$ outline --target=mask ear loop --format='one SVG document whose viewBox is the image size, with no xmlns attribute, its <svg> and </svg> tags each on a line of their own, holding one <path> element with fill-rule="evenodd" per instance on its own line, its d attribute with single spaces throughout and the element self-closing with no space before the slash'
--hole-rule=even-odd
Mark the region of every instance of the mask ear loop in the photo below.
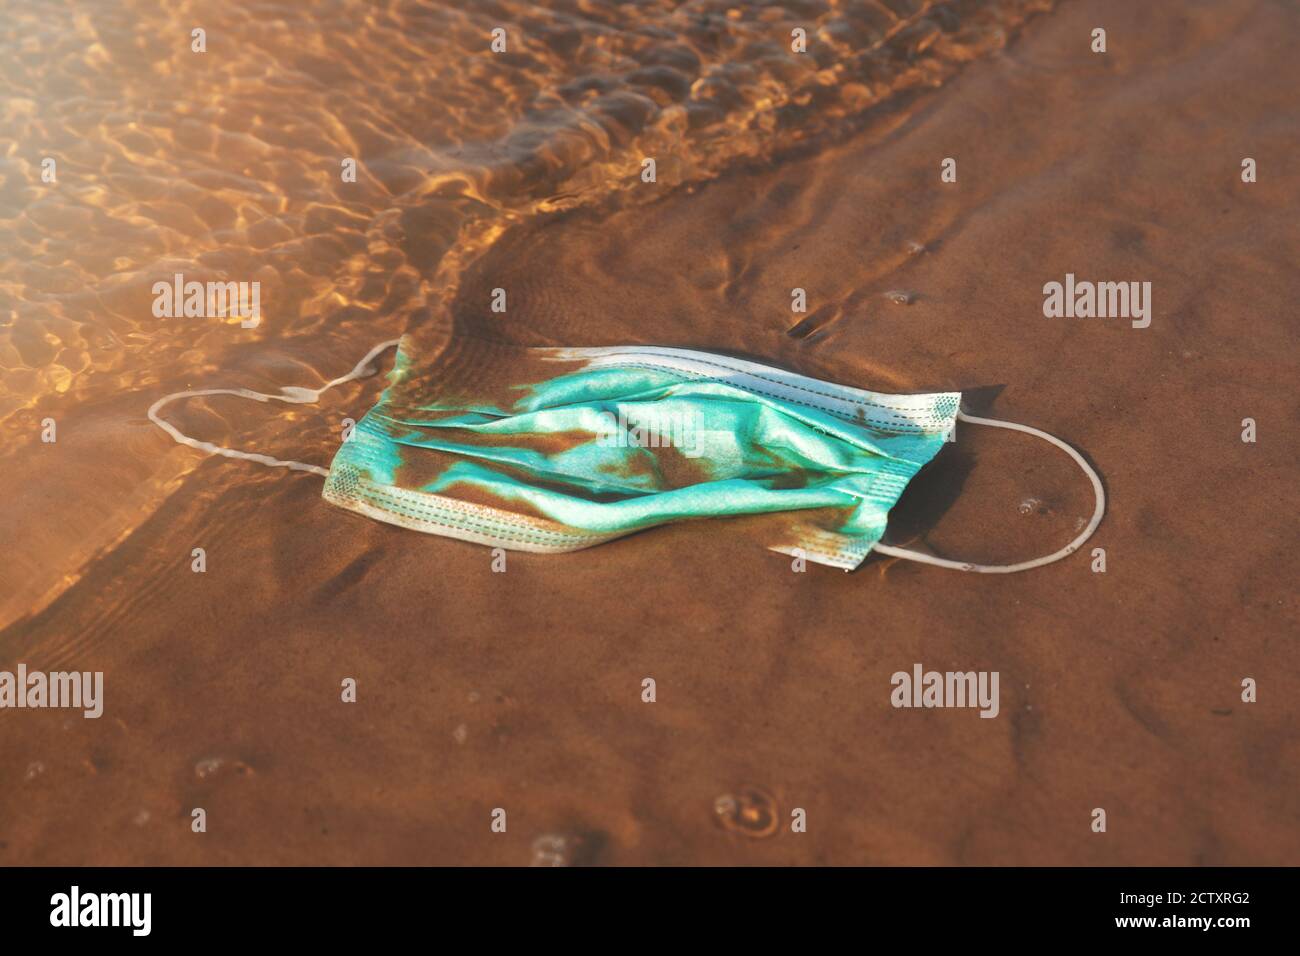
<svg viewBox="0 0 1300 956">
<path fill-rule="evenodd" d="M 1088 477 L 1092 484 L 1096 502 L 1095 510 L 1088 524 L 1078 536 L 1063 548 L 1049 555 L 1012 565 L 984 565 L 944 559 L 918 552 L 877 543 L 873 550 L 887 555 L 945 568 L 978 573 L 1012 573 L 1040 567 L 1060 560 L 1075 552 L 1089 539 L 1101 522 L 1105 511 L 1105 493 L 1099 477 L 1096 472 L 1074 448 L 1054 436 L 1032 427 L 1007 421 L 970 416 L 958 411 L 956 417 L 960 421 L 1023 432 L 1045 440 L 1068 454 Z"/>
<path fill-rule="evenodd" d="M 159 417 L 158 412 L 170 402 L 182 398 L 215 395 L 233 395 L 263 402 L 274 400 L 294 404 L 312 404 L 319 400 L 321 394 L 335 386 L 375 374 L 369 363 L 384 351 L 398 345 L 401 340 L 395 339 L 377 345 L 346 375 L 333 379 L 317 389 L 294 386 L 282 386 L 278 395 L 266 394 L 243 388 L 220 388 L 183 391 L 167 395 L 155 402 L 148 410 L 148 418 L 166 432 L 178 443 L 212 454 L 252 461 L 271 467 L 284 467 L 297 471 L 304 471 L 328 477 L 328 469 L 313 464 L 290 460 L 282 460 L 261 454 L 223 447 L 185 435 L 171 424 Z"/>
</svg>

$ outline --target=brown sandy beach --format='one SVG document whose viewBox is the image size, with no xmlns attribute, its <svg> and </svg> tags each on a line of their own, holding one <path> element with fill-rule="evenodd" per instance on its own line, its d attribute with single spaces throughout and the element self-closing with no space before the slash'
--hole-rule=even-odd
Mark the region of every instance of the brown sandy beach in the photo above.
<svg viewBox="0 0 1300 956">
<path fill-rule="evenodd" d="M 250 343 L 171 378 L 158 369 L 115 368 L 112 390 L 45 400 L 24 420 L 59 419 L 58 445 L 11 444 L 0 479 L 6 574 L 0 666 L 104 671 L 107 707 L 98 721 L 53 711 L 0 712 L 0 864 L 528 864 L 540 836 L 568 835 L 571 861 L 605 864 L 1300 864 L 1300 669 L 1296 501 L 1300 155 L 1300 7 L 1275 0 L 1169 3 L 1079 0 L 1030 19 L 1003 51 L 973 60 L 940 87 L 883 105 L 851 135 L 665 193 L 651 204 L 616 201 L 522 221 L 468 268 L 451 304 L 456 332 L 533 345 L 669 345 L 732 352 L 836 382 L 888 392 L 962 390 L 969 411 L 1041 427 L 1086 453 L 1110 497 L 1105 522 L 1082 554 L 1024 575 L 969 575 L 874 557 L 852 574 L 814 566 L 798 575 L 739 521 L 687 522 L 564 556 L 511 553 L 501 575 L 486 548 L 384 525 L 326 505 L 319 478 L 205 456 L 174 444 L 144 417 L 154 399 L 179 387 L 312 385 L 345 372 L 375 341 L 445 333 L 421 304 L 390 311 L 296 354 L 288 342 Z M 1029 438 L 964 425 L 891 514 L 889 542 L 982 562 L 1013 562 L 1060 548 L 1092 510 L 1089 486 L 1063 455 Z M 177 415 L 210 440 L 327 464 L 341 417 L 362 415 L 383 388 L 379 377 L 328 392 L 318 408 L 284 410 L 231 399 Z M 1001 714 L 892 709 L 889 675 L 913 666 L 1001 673 Z M 1043 317 L 1043 285 L 1065 277 L 1152 282 L 1153 322 Z M 770 793 L 782 826 L 761 839 L 717 825 L 714 800 L 749 786 Z M 494 287 L 511 290 L 508 319 L 486 307 Z M 809 314 L 791 316 L 791 288 L 808 290 Z M 358 703 L 339 703 L 342 678 L 357 679 Z M 957 183 L 940 183 L 942 158 L 957 158 Z M 1107 29 L 1108 53 L 1088 50 L 1095 26 Z M 793 808 L 807 810 L 807 833 L 788 832 Z M 190 832 L 191 808 L 207 810 L 208 832 Z M 1242 158 L 1258 161 L 1258 183 L 1241 182 Z M 488 829 L 496 807 L 508 809 L 507 833 Z M 1244 677 L 1258 681 L 1258 703 L 1241 702 Z M 642 678 L 656 679 L 658 701 L 641 703 Z M 1090 831 L 1094 807 L 1107 809 L 1107 833 Z M 1091 572 L 1091 548 L 1105 548 L 1107 572 Z M 206 549 L 208 571 L 190 572 L 194 547 Z M 47 551 L 77 556 L 57 576 Z M 1241 442 L 1246 417 L 1258 422 L 1258 442 Z"/>
</svg>

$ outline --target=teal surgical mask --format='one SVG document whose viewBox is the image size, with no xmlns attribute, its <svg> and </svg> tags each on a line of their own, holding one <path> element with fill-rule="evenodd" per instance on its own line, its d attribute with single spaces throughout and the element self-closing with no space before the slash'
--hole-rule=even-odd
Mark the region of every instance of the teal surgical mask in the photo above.
<svg viewBox="0 0 1300 956">
<path fill-rule="evenodd" d="M 768 515 L 769 548 L 849 571 L 873 551 L 958 570 L 1003 573 L 1038 567 L 1072 554 L 1091 536 L 1104 514 L 1104 494 L 1098 475 L 1074 449 L 1054 437 L 1024 425 L 964 415 L 958 392 L 890 395 L 829 383 L 767 366 L 706 352 L 644 346 L 597 348 L 524 348 L 460 338 L 425 363 L 398 342 L 381 343 L 349 373 L 316 389 L 285 387 L 278 396 L 241 389 L 194 390 L 166 396 L 151 407 L 149 417 L 179 442 L 210 452 L 323 475 L 327 502 L 402 527 L 496 547 L 543 553 L 573 552 L 661 524 L 689 519 Z M 1094 515 L 1074 541 L 1054 554 L 1012 565 L 989 566 L 953 561 L 881 544 L 889 511 L 914 475 L 941 451 L 959 421 L 1020 430 L 1044 439 L 1068 454 L 1090 479 L 1097 500 Z M 327 388 L 374 373 L 369 364 L 394 344 L 399 346 L 388 389 L 339 447 L 330 468 L 220 447 L 185 436 L 157 414 L 169 401 L 188 396 L 224 394 L 298 404 L 314 402 Z"/>
</svg>

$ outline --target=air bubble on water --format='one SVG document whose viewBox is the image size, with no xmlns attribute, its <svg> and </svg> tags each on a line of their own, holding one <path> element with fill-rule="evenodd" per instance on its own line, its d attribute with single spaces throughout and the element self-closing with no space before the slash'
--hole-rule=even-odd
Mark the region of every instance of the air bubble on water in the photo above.
<svg viewBox="0 0 1300 956">
<path fill-rule="evenodd" d="M 468 701 L 471 703 L 476 703 L 480 698 L 479 692 L 475 691 L 470 691 L 467 696 Z"/>
<path fill-rule="evenodd" d="M 1039 499 L 1031 497 L 1023 500 L 1018 507 L 1019 513 L 1023 515 L 1027 515 L 1033 513 L 1041 507 L 1042 503 Z"/>
<path fill-rule="evenodd" d="M 148 823 L 151 818 L 151 813 L 147 810 L 141 808 L 134 816 L 132 821 L 135 826 L 141 827 Z"/>
<path fill-rule="evenodd" d="M 45 765 L 39 761 L 32 761 L 28 766 L 24 774 L 24 781 L 29 782 L 33 780 L 45 771 Z"/>
<path fill-rule="evenodd" d="M 561 833 L 547 833 L 536 838 L 532 845 L 532 854 L 531 867 L 560 867 L 572 865 L 577 843 L 576 838 Z"/>
<path fill-rule="evenodd" d="M 213 756 L 200 759 L 194 765 L 195 776 L 201 780 L 213 778 L 220 774 L 236 773 L 242 775 L 252 773 L 252 768 L 240 760 L 229 760 L 220 756 Z"/>
<path fill-rule="evenodd" d="M 910 305 L 914 300 L 914 295 L 909 292 L 901 290 L 891 290 L 884 294 L 885 298 L 897 305 Z"/>
<path fill-rule="evenodd" d="M 464 745 L 468 737 L 468 729 L 466 724 L 462 723 L 456 727 L 452 733 L 453 738 L 458 745 Z"/>
<path fill-rule="evenodd" d="M 918 255 L 926 251 L 926 247 L 923 243 L 913 240 L 909 240 L 905 243 L 905 247 L 909 255 Z"/>
<path fill-rule="evenodd" d="M 737 790 L 735 794 L 724 794 L 715 799 L 713 807 L 715 820 L 724 830 L 756 838 L 771 836 L 777 830 L 777 811 L 775 799 L 768 793 L 760 788 L 747 786 Z"/>
</svg>

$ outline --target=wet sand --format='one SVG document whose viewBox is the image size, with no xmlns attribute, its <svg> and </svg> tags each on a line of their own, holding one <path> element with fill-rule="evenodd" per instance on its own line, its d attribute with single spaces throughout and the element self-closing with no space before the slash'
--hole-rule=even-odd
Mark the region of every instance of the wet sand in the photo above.
<svg viewBox="0 0 1300 956">
<path fill-rule="evenodd" d="M 125 387 L 61 423 L 59 471 L 18 460 L 5 477 L 16 569 L 33 546 L 77 548 L 77 527 L 39 525 L 46 496 L 87 516 L 139 507 L 140 522 L 44 608 L 0 631 L 0 666 L 105 671 L 106 715 L 98 721 L 36 710 L 0 714 L 0 863 L 529 864 L 538 837 L 567 833 L 581 842 L 571 861 L 610 864 L 1300 864 L 1295 482 L 1297 237 L 1300 10 L 1279 2 L 1139 4 L 1072 2 L 1033 20 L 1004 52 L 972 63 L 942 88 L 883 111 L 849 140 L 632 207 L 551 216 L 506 234 L 463 279 L 454 308 L 457 331 L 533 345 L 657 344 L 732 351 L 820 377 L 881 391 L 963 390 L 969 411 L 1039 426 L 1081 448 L 1102 475 L 1111 502 L 1093 546 L 1106 549 L 1107 572 L 1093 573 L 1086 553 L 1029 574 L 978 577 L 874 557 L 851 575 L 818 566 L 797 574 L 736 521 L 663 527 L 569 556 L 510 554 L 502 575 L 486 549 L 372 522 L 321 502 L 319 478 L 215 459 L 175 446 L 143 416 L 162 389 Z M 891 518 L 890 542 L 983 562 L 1011 562 L 1057 549 L 1092 510 L 1088 485 L 1064 456 L 1034 439 L 966 426 L 908 491 Z M 196 410 L 186 420 L 277 455 L 327 462 L 336 421 L 370 407 L 382 383 L 350 384 L 271 427 L 280 410 L 233 401 L 219 406 L 225 430 Z M 891 709 L 889 675 L 913 666 L 1001 672 L 1001 715 Z M 1045 319 L 1041 287 L 1065 277 L 1152 282 L 1154 319 L 1146 330 L 1117 319 Z M 717 825 L 714 800 L 747 786 L 770 793 L 781 825 L 765 838 Z M 320 381 L 287 353 L 249 348 L 263 385 Z M 321 377 L 343 374 L 387 329 L 364 341 L 332 341 L 312 358 Z M 159 506 L 132 505 L 134 488 L 167 480 Z M 488 311 L 491 288 L 510 289 L 509 318 Z M 808 290 L 809 315 L 790 314 L 791 288 Z M 217 367 L 180 387 L 231 384 Z M 1089 31 L 1107 28 L 1109 53 L 1089 52 Z M 358 703 L 339 703 L 342 678 L 358 680 Z M 957 158 L 958 183 L 939 182 L 942 158 Z M 1244 156 L 1258 160 L 1259 183 L 1240 182 Z M 207 810 L 208 833 L 190 833 L 191 808 Z M 1259 681 L 1259 703 L 1240 701 L 1242 678 Z M 807 810 L 807 833 L 788 832 L 792 808 Z M 190 572 L 192 548 L 207 549 L 207 573 Z M 1240 441 L 1244 417 L 1258 421 L 1258 443 Z M 1107 809 L 1107 833 L 1090 832 L 1094 807 Z M 496 807 L 508 811 L 507 833 L 489 830 Z M 644 677 L 656 679 L 657 702 L 640 701 Z M 101 465 L 126 448 L 131 465 Z"/>
</svg>

